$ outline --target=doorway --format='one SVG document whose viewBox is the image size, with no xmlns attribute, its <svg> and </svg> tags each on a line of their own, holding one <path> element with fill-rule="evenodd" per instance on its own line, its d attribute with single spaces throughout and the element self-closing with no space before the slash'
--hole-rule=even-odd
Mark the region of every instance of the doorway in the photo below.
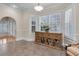
<svg viewBox="0 0 79 59">
<path fill-rule="evenodd" d="M 15 41 L 16 35 L 16 23 L 15 19 L 14 19 L 11 17 L 3 17 L 0 22 L 0 40 L 1 44 L 9 42 Z"/>
</svg>

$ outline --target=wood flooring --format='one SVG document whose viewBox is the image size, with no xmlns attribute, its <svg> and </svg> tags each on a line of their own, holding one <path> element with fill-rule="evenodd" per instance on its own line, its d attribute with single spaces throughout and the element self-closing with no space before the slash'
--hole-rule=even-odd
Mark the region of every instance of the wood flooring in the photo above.
<svg viewBox="0 0 79 59">
<path fill-rule="evenodd" d="M 64 50 L 51 48 L 44 46 L 36 44 L 33 42 L 28 42 L 24 40 L 19 40 L 21 41 L 11 42 L 6 44 L 0 45 L 0 56 L 65 56 L 65 51 Z"/>
</svg>

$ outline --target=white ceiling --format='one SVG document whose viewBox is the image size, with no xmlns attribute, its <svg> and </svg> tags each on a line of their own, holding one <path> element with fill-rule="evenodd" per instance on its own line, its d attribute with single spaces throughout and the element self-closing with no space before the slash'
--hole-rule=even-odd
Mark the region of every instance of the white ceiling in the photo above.
<svg viewBox="0 0 79 59">
<path fill-rule="evenodd" d="M 38 5 L 36 4 L 38 3 L 3 3 L 6 5 L 10 7 L 13 7 L 14 4 L 17 8 L 17 9 L 30 11 L 34 10 L 34 6 Z M 53 7 L 61 6 L 67 4 L 65 3 L 41 3 L 39 4 L 45 8 L 43 9 L 46 9 L 52 6 Z"/>
</svg>

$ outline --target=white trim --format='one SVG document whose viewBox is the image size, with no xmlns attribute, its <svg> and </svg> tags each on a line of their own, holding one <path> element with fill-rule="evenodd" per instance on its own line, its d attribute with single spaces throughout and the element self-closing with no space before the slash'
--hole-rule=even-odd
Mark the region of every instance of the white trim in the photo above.
<svg viewBox="0 0 79 59">
<path fill-rule="evenodd" d="M 35 41 L 36 40 L 32 39 L 26 38 L 26 41 Z M 28 39 L 29 39 L 30 40 L 28 40 Z"/>
<path fill-rule="evenodd" d="M 31 38 L 19 37 L 21 38 L 17 38 L 16 41 L 22 40 L 29 41 L 35 41 L 33 37 L 33 39 Z"/>
<path fill-rule="evenodd" d="M 22 40 L 26 40 L 25 39 L 24 37 L 19 37 L 21 38 L 16 38 L 16 41 Z"/>
</svg>

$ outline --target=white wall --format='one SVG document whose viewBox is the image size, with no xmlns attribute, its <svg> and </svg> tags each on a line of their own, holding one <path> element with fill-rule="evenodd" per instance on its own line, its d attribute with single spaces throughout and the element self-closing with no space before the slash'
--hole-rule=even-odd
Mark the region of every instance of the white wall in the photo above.
<svg viewBox="0 0 79 59">
<path fill-rule="evenodd" d="M 23 27 L 22 25 L 23 29 L 23 38 L 28 41 L 34 41 L 35 39 L 34 40 L 34 35 L 35 34 L 31 33 L 31 16 L 35 15 L 39 15 L 38 14 L 34 12 L 30 12 L 24 11 L 23 14 Z"/>
<path fill-rule="evenodd" d="M 76 23 L 75 29 L 76 27 L 75 36 L 76 42 L 78 42 L 79 44 L 79 4 L 75 4 L 75 10 L 74 14 L 75 18 L 75 25 Z"/>
</svg>

